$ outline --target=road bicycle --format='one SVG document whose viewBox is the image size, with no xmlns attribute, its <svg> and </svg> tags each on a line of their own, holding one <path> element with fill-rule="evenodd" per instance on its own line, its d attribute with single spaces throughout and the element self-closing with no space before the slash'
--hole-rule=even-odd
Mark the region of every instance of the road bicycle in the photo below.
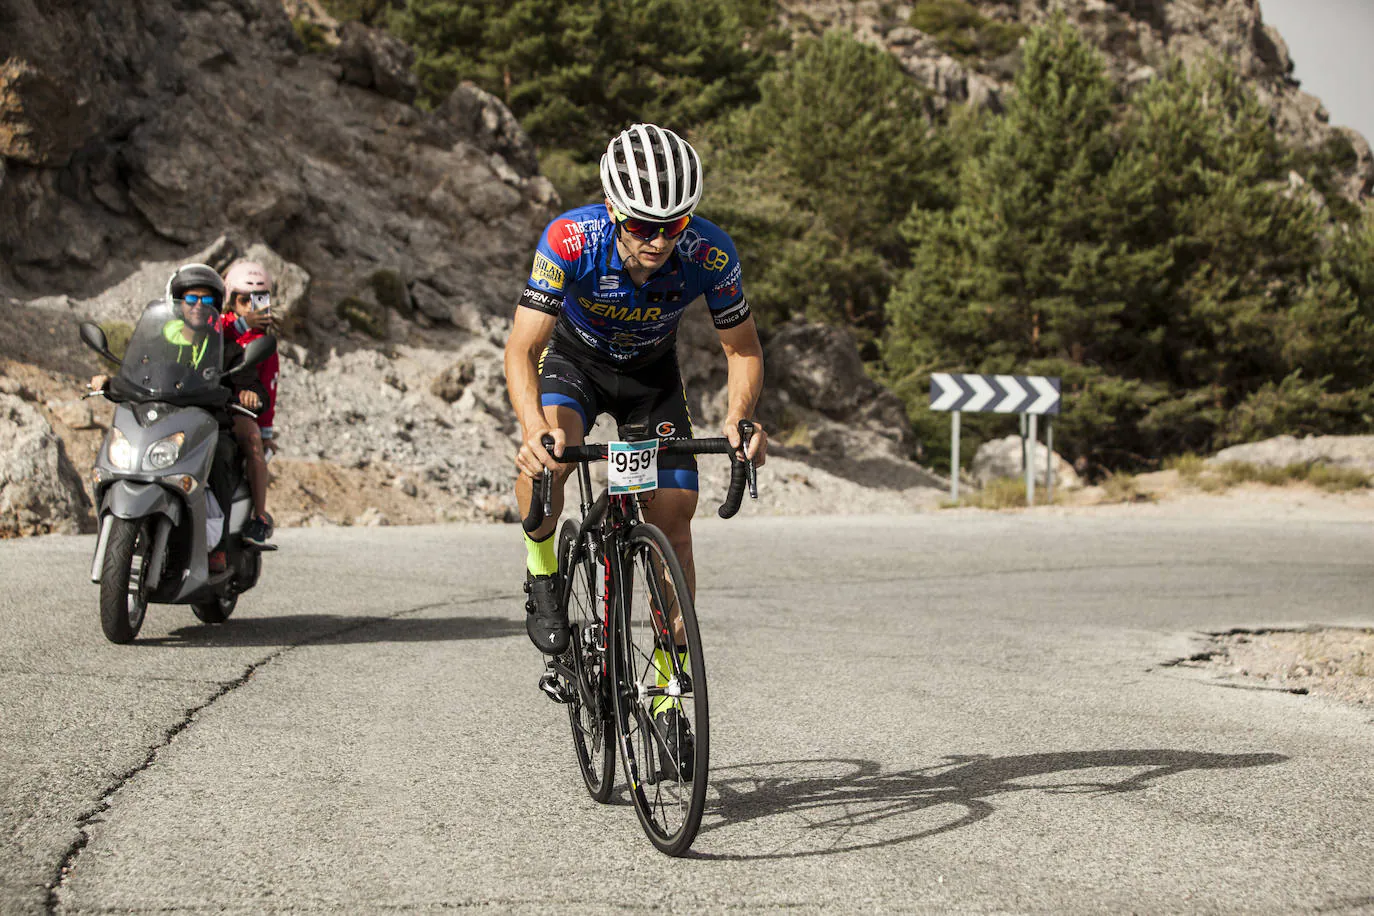
<svg viewBox="0 0 1374 916">
<path fill-rule="evenodd" d="M 726 438 L 635 441 L 641 431 L 620 427 L 621 442 L 566 447 L 559 461 L 577 464 L 581 518 L 564 521 L 556 548 L 562 587 L 560 599 L 569 616 L 571 635 L 569 651 L 548 661 L 539 686 L 551 699 L 567 705 L 577 762 L 590 796 L 599 803 L 607 803 L 613 790 L 616 762 L 610 744 L 616 743 L 630 795 L 643 830 L 657 849 L 674 857 L 686 853 L 698 832 L 706 798 L 709 764 L 709 712 L 706 671 L 699 628 L 692 597 L 678 559 L 662 530 L 641 520 L 641 497 L 656 486 L 656 454 L 727 454 L 732 462 L 731 482 L 717 514 L 728 519 L 737 513 L 745 488 L 757 499 L 757 479 L 753 462 L 741 459 Z M 552 473 L 546 470 L 536 488 L 525 530 L 536 530 L 551 511 Z M 589 462 L 608 460 L 608 486 L 594 498 Z M 752 422 L 742 421 L 739 428 L 745 450 L 755 430 Z"/>
</svg>

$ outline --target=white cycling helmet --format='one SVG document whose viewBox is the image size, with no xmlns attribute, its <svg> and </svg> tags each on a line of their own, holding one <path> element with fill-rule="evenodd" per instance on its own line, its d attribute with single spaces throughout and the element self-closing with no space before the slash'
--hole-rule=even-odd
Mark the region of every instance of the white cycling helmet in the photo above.
<svg viewBox="0 0 1374 916">
<path fill-rule="evenodd" d="M 699 156 L 687 142 L 673 132 L 654 125 L 641 123 L 633 125 L 612 139 L 600 161 L 600 173 L 605 195 L 616 209 L 627 216 L 654 221 L 672 220 L 692 212 L 702 195 L 702 171 Z"/>
</svg>

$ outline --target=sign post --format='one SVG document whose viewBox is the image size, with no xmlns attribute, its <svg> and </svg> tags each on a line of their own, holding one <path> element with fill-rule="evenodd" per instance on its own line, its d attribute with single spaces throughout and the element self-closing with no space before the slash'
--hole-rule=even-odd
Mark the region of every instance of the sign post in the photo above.
<svg viewBox="0 0 1374 916">
<path fill-rule="evenodd" d="M 954 410 L 951 416 L 952 429 L 951 436 L 952 440 L 951 453 L 951 487 L 950 491 L 951 501 L 957 503 L 959 498 L 960 433 L 960 411 Z"/>
<path fill-rule="evenodd" d="M 1027 505 L 1034 505 L 1034 446 L 1037 438 L 1036 423 L 1038 415 L 1046 415 L 1047 454 L 1047 492 L 1051 501 L 1053 496 L 1052 439 L 1052 416 L 1061 412 L 1061 381 L 1058 377 L 933 373 L 931 377 L 930 406 L 933 411 L 951 411 L 951 500 L 958 501 L 960 417 L 962 411 L 1008 413 L 1020 414 L 1023 442 L 1023 466 L 1026 476 Z"/>
</svg>

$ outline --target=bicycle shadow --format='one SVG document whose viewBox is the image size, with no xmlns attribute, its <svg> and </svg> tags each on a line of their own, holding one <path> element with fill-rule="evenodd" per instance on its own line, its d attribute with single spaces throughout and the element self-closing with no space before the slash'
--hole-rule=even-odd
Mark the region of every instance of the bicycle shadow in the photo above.
<svg viewBox="0 0 1374 916">
<path fill-rule="evenodd" d="M 1013 792 L 1040 791 L 1052 794 L 1117 794 L 1144 790 L 1159 780 L 1193 770 L 1231 769 L 1277 764 L 1289 759 L 1282 754 L 1222 754 L 1167 749 L 1060 752 L 1002 757 L 950 754 L 941 764 L 887 773 L 878 762 L 858 759 L 787 760 L 725 767 L 711 771 L 711 783 L 717 797 L 708 807 L 700 835 L 771 819 L 792 818 L 799 828 L 772 831 L 788 837 L 781 848 L 752 854 L 692 852 L 699 858 L 744 861 L 801 858 L 892 846 L 924 839 L 974 824 L 997 811 L 990 799 Z M 1124 768 L 1137 771 L 1113 780 L 1097 773 L 1047 783 L 1044 778 L 1084 771 Z M 936 810 L 943 806 L 954 806 L 951 812 Z"/>
<path fill-rule="evenodd" d="M 194 624 L 177 628 L 164 635 L 140 638 L 135 644 L 140 646 L 213 648 L 298 645 L 430 642 L 494 639 L 526 634 L 523 620 L 505 617 L 477 616 L 425 617 L 377 616 L 347 616 L 327 614 L 298 614 L 236 618 L 214 625 Z"/>
</svg>

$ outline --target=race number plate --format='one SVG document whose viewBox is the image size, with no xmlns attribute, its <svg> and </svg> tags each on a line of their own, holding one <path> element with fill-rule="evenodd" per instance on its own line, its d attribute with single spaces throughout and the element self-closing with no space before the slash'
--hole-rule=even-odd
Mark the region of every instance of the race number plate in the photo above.
<svg viewBox="0 0 1374 916">
<path fill-rule="evenodd" d="M 638 442 L 608 442 L 608 487 L 610 494 L 615 495 L 646 492 L 657 489 L 658 470 L 657 465 L 658 439 Z"/>
</svg>

